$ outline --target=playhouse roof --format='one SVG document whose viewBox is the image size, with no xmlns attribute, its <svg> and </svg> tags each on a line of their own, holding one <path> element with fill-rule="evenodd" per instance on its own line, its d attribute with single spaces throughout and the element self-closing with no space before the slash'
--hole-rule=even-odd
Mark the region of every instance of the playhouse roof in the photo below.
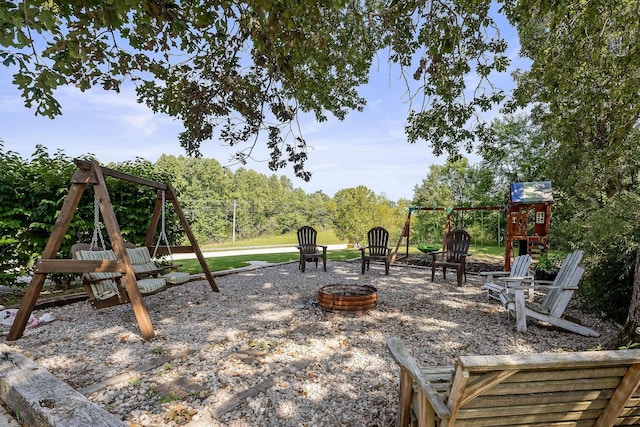
<svg viewBox="0 0 640 427">
<path fill-rule="evenodd" d="M 547 181 L 542 181 L 538 182 L 516 182 L 511 184 L 510 201 L 516 203 L 533 203 L 552 202 L 553 200 L 551 182 Z"/>
</svg>

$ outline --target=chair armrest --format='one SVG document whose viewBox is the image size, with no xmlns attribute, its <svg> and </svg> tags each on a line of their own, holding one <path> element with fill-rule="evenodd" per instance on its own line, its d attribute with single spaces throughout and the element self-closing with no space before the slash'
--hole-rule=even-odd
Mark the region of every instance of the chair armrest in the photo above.
<svg viewBox="0 0 640 427">
<path fill-rule="evenodd" d="M 480 276 L 484 276 L 485 280 L 485 284 L 489 284 L 494 283 L 494 280 L 500 280 L 504 278 L 509 276 L 510 272 L 500 271 L 493 271 L 489 272 L 480 272 Z"/>
<path fill-rule="evenodd" d="M 326 245 L 314 245 L 308 244 L 310 245 L 296 245 L 295 247 L 300 250 L 302 250 L 306 247 L 307 248 L 312 248 L 310 247 L 317 248 L 323 248 L 323 250 L 326 250 L 328 246 Z"/>
<path fill-rule="evenodd" d="M 388 348 L 393 358 L 402 370 L 406 370 L 422 391 L 431 405 L 438 417 L 446 421 L 452 415 L 446 404 L 433 386 L 423 375 L 415 359 L 411 356 L 399 337 L 390 337 L 386 343 Z"/>
<path fill-rule="evenodd" d="M 535 289 L 545 289 L 550 290 L 548 289 L 574 290 L 574 291 L 579 289 L 578 286 L 572 285 L 562 286 L 558 286 L 542 284 L 543 285 L 507 285 L 508 290 L 509 289 L 517 290 L 522 289 L 526 290 Z"/>
<path fill-rule="evenodd" d="M 530 276 L 521 276 L 519 277 L 512 277 L 504 278 L 500 279 L 503 280 L 507 282 L 521 282 L 528 283 L 535 286 L 537 284 L 552 284 L 553 282 L 554 281 L 542 280 L 536 280 L 534 277 Z"/>
<path fill-rule="evenodd" d="M 573 290 L 577 290 L 579 286 L 573 285 L 567 285 L 563 286 L 551 285 L 541 284 L 543 285 L 535 285 L 531 287 L 524 286 L 526 287 L 524 288 L 544 289 L 560 289 Z"/>
<path fill-rule="evenodd" d="M 509 287 L 514 286 L 519 286 L 514 282 L 521 283 L 526 283 L 526 286 L 529 287 L 536 286 L 535 284 L 541 281 L 536 281 L 532 276 L 515 276 L 513 277 L 498 277 L 496 278 L 498 281 L 505 282 L 505 286 Z M 515 283 L 513 285 L 509 285 L 510 281 Z"/>
<path fill-rule="evenodd" d="M 491 272 L 480 272 L 479 274 L 482 276 L 491 276 L 489 277 L 498 276 L 507 276 L 511 273 L 510 272 L 500 271 L 493 271 Z"/>
</svg>

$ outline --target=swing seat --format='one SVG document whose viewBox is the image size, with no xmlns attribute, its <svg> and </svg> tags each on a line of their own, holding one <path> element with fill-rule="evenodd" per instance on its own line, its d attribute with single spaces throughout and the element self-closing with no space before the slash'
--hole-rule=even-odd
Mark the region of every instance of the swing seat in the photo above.
<svg viewBox="0 0 640 427">
<path fill-rule="evenodd" d="M 121 283 L 121 274 L 113 272 L 91 272 L 82 274 L 82 283 L 89 296 L 89 300 L 96 309 L 95 302 L 103 302 L 99 305 L 107 306 L 126 302 L 126 294 L 124 288 Z M 111 251 L 107 251 L 100 248 L 92 249 L 90 244 L 84 243 L 79 243 L 71 246 L 71 253 L 74 259 L 93 260 L 106 260 L 115 259 L 115 254 Z"/>
<path fill-rule="evenodd" d="M 122 276 L 120 273 L 108 272 L 91 272 L 83 274 L 83 284 L 90 297 L 90 302 L 93 308 L 101 308 L 129 302 L 125 287 L 121 283 Z M 158 292 L 166 288 L 167 284 L 163 278 L 148 278 L 147 279 L 137 280 L 138 287 L 142 295 L 150 295 Z M 73 253 L 76 258 L 82 260 L 116 260 L 115 253 L 111 250 L 78 250 Z"/>
<path fill-rule="evenodd" d="M 162 279 L 167 283 L 173 285 L 182 284 L 192 279 L 190 273 L 173 271 L 163 274 L 163 272 L 169 269 L 173 270 L 178 267 L 174 265 L 159 267 L 151 260 L 149 249 L 145 246 L 140 247 L 126 249 L 132 265 L 132 268 L 136 275 L 136 277 L 144 277 L 157 276 Z"/>
</svg>

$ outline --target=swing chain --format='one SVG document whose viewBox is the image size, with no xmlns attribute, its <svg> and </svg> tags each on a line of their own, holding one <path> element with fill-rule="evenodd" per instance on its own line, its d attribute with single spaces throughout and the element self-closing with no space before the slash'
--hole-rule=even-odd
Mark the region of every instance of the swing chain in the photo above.
<svg viewBox="0 0 640 427">
<path fill-rule="evenodd" d="M 161 211 L 161 231 L 159 235 L 154 249 L 152 258 L 155 259 L 157 254 L 158 249 L 161 242 L 164 239 L 169 257 L 171 260 L 172 255 L 170 247 L 166 233 L 165 222 L 165 190 L 162 190 L 161 193 L 162 202 Z"/>
<path fill-rule="evenodd" d="M 100 226 L 100 220 L 99 216 L 100 212 L 99 207 L 99 201 L 97 196 L 94 192 L 94 227 L 92 239 L 90 245 L 90 251 L 97 247 L 98 240 L 99 238 L 102 249 L 106 249 L 104 238 Z"/>
</svg>

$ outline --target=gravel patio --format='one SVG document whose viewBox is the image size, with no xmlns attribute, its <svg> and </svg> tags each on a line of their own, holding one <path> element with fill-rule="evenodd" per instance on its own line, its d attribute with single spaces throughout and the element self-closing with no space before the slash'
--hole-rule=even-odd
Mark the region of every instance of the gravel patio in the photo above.
<svg viewBox="0 0 640 427">
<path fill-rule="evenodd" d="M 310 265 L 303 275 L 294 262 L 225 275 L 216 279 L 220 292 L 214 293 L 206 282 L 193 282 L 144 298 L 157 334 L 155 340 L 142 340 L 131 307 L 126 305 L 95 311 L 85 302 L 34 312 L 36 316 L 51 312 L 57 320 L 31 329 L 12 346 L 132 426 L 338 426 L 394 426 L 397 401 L 398 371 L 384 344 L 390 336 L 400 336 L 421 364 L 451 365 L 458 355 L 577 351 L 602 347 L 619 331 L 619 326 L 582 311 L 575 295 L 567 313 L 600 332 L 600 338 L 588 338 L 530 321 L 527 335 L 516 333 L 515 324 L 498 302 L 488 299 L 481 287 L 481 277 L 470 273 L 466 285 L 457 288 L 453 272 L 445 282 L 440 273 L 432 283 L 430 269 L 392 264 L 390 276 L 385 276 L 382 265 L 372 265 L 370 271 L 361 276 L 359 262 L 329 262 L 327 273 Z M 318 307 L 315 294 L 321 286 L 334 283 L 371 285 L 377 288 L 378 307 L 362 315 L 325 312 Z"/>
</svg>

